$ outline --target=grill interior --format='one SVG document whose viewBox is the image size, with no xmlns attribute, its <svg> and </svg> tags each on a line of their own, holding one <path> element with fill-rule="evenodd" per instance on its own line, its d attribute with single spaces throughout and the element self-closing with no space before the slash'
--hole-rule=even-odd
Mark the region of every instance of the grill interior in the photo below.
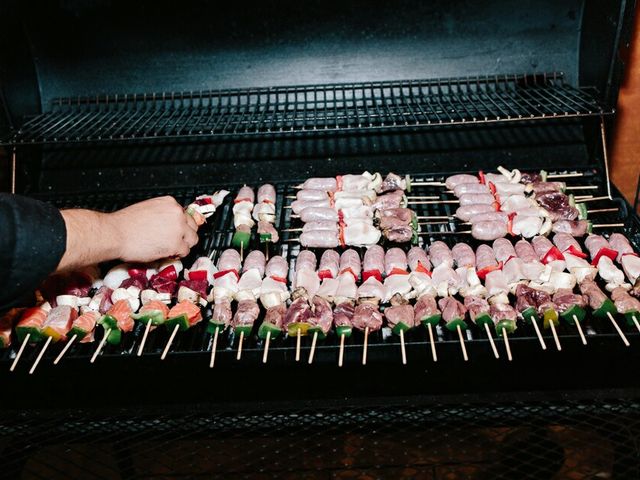
<svg viewBox="0 0 640 480">
<path fill-rule="evenodd" d="M 57 99 L 53 100 L 49 111 L 23 120 L 22 126 L 11 134 L 4 144 L 63 144 L 89 142 L 112 142 L 169 139 L 207 138 L 246 136 L 410 128 L 438 125 L 449 125 L 594 116 L 614 113 L 597 100 L 597 90 L 587 87 L 575 88 L 565 82 L 562 73 L 535 75 L 509 75 L 485 77 L 387 82 L 376 82 L 172 93 L 108 95 Z"/>
<path fill-rule="evenodd" d="M 61 208 L 80 206 L 109 211 L 146 198 L 164 194 L 173 194 L 184 206 L 199 194 L 222 188 L 230 189 L 231 193 L 202 231 L 200 244 L 184 262 L 187 267 L 199 254 L 211 255 L 215 261 L 222 251 L 230 246 L 233 231 L 232 199 L 242 184 L 233 184 L 131 191 L 72 194 L 47 194 L 42 196 Z M 295 241 L 299 232 L 281 232 L 285 229 L 302 225 L 299 220 L 290 218 L 291 210 L 283 207 L 290 204 L 300 180 L 277 183 L 277 210 L 276 227 L 281 234 L 281 243 L 270 248 L 270 255 L 280 254 L 287 258 L 292 270 L 300 247 Z M 591 216 L 594 224 L 624 223 L 624 227 L 616 229 L 628 237 L 636 249 L 640 249 L 640 230 L 637 217 L 629 214 L 624 201 L 599 200 L 588 204 L 590 209 L 618 208 L 617 212 L 598 213 Z M 212 312 L 210 305 L 204 312 L 204 321 L 176 337 L 170 355 L 192 354 L 200 355 L 211 350 L 212 335 L 206 332 L 206 323 Z M 457 242 L 466 241 L 475 249 L 480 242 L 465 234 L 437 235 L 438 231 L 468 231 L 470 227 L 461 225 L 454 221 L 433 220 L 440 223 L 421 226 L 424 234 L 420 236 L 420 246 L 435 240 L 443 240 L 452 246 Z M 399 338 L 384 330 L 370 334 L 370 362 L 400 362 Z M 103 352 L 103 360 L 125 354 L 133 356 L 143 333 L 143 326 L 138 324 L 119 346 L 106 346 Z M 270 343 L 269 361 L 273 364 L 293 363 L 295 338 L 280 338 Z M 412 357 L 425 362 L 429 347 L 427 332 L 422 328 L 417 328 L 407 334 L 409 362 Z M 601 196 L 607 193 L 603 177 L 596 171 L 581 171 L 584 176 L 567 179 L 569 185 L 596 185 L 598 190 L 572 191 L 577 195 Z M 435 200 L 417 200 L 417 204 L 409 206 L 420 216 L 452 216 L 457 208 L 456 204 L 439 203 Z M 251 335 L 244 340 L 242 365 L 259 364 L 264 344 L 256 335 L 261 321 L 259 317 Z M 318 343 L 314 363 L 335 366 L 337 362 L 339 339 L 333 334 Z M 492 356 L 485 331 L 472 325 L 465 333 L 470 355 Z M 218 340 L 217 357 L 222 365 L 234 364 L 238 341 L 232 332 L 226 331 Z M 620 341 L 610 322 L 589 318 L 585 332 L 591 340 L 605 338 L 615 343 Z M 437 326 L 437 347 L 446 355 L 459 355 L 459 340 L 457 334 Z M 145 357 L 158 357 L 162 351 L 170 334 L 162 326 L 151 333 L 145 345 Z M 364 339 L 361 332 L 355 332 L 346 342 L 345 362 L 359 363 Z M 536 346 L 538 341 L 532 326 L 520 325 L 511 337 L 515 356 L 519 344 L 526 343 Z M 87 360 L 96 348 L 96 343 L 74 345 L 65 356 L 65 360 Z M 407 195 L 452 199 L 441 187 L 417 186 Z M 561 340 L 579 343 L 579 336 L 574 328 L 563 324 L 559 329 Z M 28 347 L 20 364 L 25 371 L 31 364 L 42 346 Z M 442 181 L 447 174 L 411 174 L 413 181 Z M 64 345 L 53 345 L 46 353 L 43 363 L 52 362 Z M 627 335 L 632 339 L 640 334 L 620 321 Z M 16 352 L 12 350 L 4 352 L 3 360 L 8 363 Z M 311 338 L 303 338 L 304 353 L 310 350 Z M 251 249 L 265 249 L 255 237 Z M 552 342 L 550 332 L 546 331 L 545 335 L 550 346 Z M 97 340 L 103 331 L 98 327 Z M 322 251 L 316 251 L 318 259 Z"/>
</svg>

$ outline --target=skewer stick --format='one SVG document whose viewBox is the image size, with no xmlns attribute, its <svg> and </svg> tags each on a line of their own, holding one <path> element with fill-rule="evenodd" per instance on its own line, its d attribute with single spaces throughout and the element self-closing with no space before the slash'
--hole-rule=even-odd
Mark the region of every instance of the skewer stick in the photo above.
<svg viewBox="0 0 640 480">
<path fill-rule="evenodd" d="M 503 339 L 505 343 L 506 353 L 507 351 L 507 357 L 509 361 L 512 361 L 512 355 L 510 347 L 510 345 L 506 329 L 502 328 L 502 333 Z"/>
<path fill-rule="evenodd" d="M 290 228 L 288 229 L 283 229 L 280 231 L 285 232 L 302 232 L 303 230 L 303 228 Z"/>
<path fill-rule="evenodd" d="M 558 335 L 557 334 L 555 326 L 553 321 L 551 321 L 549 322 L 552 333 L 556 347 L 558 351 L 561 351 L 561 346 Z"/>
<path fill-rule="evenodd" d="M 237 354 L 236 359 L 239 360 L 241 359 L 242 353 L 242 349 L 244 338 L 244 331 L 241 331 L 240 337 L 239 340 Z"/>
<path fill-rule="evenodd" d="M 443 182 L 438 182 L 434 181 L 430 182 L 415 182 L 411 181 L 411 186 L 432 186 L 443 187 L 447 185 Z"/>
<path fill-rule="evenodd" d="M 576 186 L 567 186 L 566 185 L 565 190 L 584 190 L 597 189 L 600 187 L 596 185 L 578 185 Z"/>
<path fill-rule="evenodd" d="M 633 316 L 632 314 L 632 319 L 635 325 L 638 330 L 639 332 L 640 330 L 640 323 L 634 314 Z"/>
<path fill-rule="evenodd" d="M 210 362 L 209 367 L 212 368 L 214 367 L 216 355 L 217 348 L 217 344 L 219 333 L 219 329 L 217 326 L 215 329 L 212 346 Z"/>
<path fill-rule="evenodd" d="M 592 228 L 617 228 L 624 227 L 624 223 L 614 223 L 612 224 L 594 224 L 593 223 Z"/>
<path fill-rule="evenodd" d="M 452 220 L 456 218 L 455 216 L 417 216 L 416 218 L 419 220 Z"/>
<path fill-rule="evenodd" d="M 437 200 L 441 198 L 440 196 L 436 196 L 432 195 L 430 196 L 407 196 L 407 200 Z"/>
<path fill-rule="evenodd" d="M 241 242 L 240 245 L 240 256 L 242 262 L 243 260 L 243 248 L 244 242 Z"/>
<path fill-rule="evenodd" d="M 464 361 L 468 361 L 468 357 L 465 344 L 463 334 L 462 336 L 462 331 L 459 325 L 456 326 L 458 334 L 462 352 Z"/>
<path fill-rule="evenodd" d="M 428 200 L 429 201 L 411 201 L 406 203 L 409 205 L 421 205 L 440 204 L 459 204 L 460 200 L 436 200 L 432 201 Z"/>
<path fill-rule="evenodd" d="M 142 355 L 147 338 L 150 331 L 151 323 L 151 321 L 147 321 L 143 335 L 137 352 L 137 356 L 141 356 Z"/>
<path fill-rule="evenodd" d="M 268 263 L 269 258 L 269 241 L 265 242 L 265 259 Z"/>
<path fill-rule="evenodd" d="M 499 359 L 499 354 L 498 352 L 492 336 L 491 332 L 487 323 L 484 324 L 487 335 L 495 357 L 497 359 Z"/>
<path fill-rule="evenodd" d="M 107 339 L 111 332 L 111 328 L 108 328 L 105 332 L 96 350 L 90 360 L 90 363 L 94 363 L 97 357 L 105 346 Z"/>
<path fill-rule="evenodd" d="M 362 365 L 366 365 L 367 361 L 368 342 L 369 330 L 369 326 L 365 327 L 364 337 L 363 354 L 362 361 Z"/>
<path fill-rule="evenodd" d="M 585 175 L 581 172 L 576 172 L 578 173 L 574 173 L 554 174 L 549 174 L 547 175 L 547 179 L 558 178 L 566 178 L 581 177 Z"/>
<path fill-rule="evenodd" d="M 583 345 L 586 345 L 587 343 L 586 338 L 584 335 L 582 328 L 578 319 L 576 315 L 573 315 L 574 323 L 575 323 Z"/>
<path fill-rule="evenodd" d="M 406 352 L 404 336 L 404 330 L 400 329 L 401 353 L 403 366 L 407 364 Z"/>
<path fill-rule="evenodd" d="M 19 361 L 28 342 L 30 338 L 30 333 L 27 333 L 14 360 L 10 368 L 10 372 L 14 371 Z"/>
<path fill-rule="evenodd" d="M 607 312 L 607 315 L 623 342 L 625 346 L 629 347 L 630 345 L 625 335 L 622 331 L 619 326 L 610 312 Z"/>
<path fill-rule="evenodd" d="M 432 356 L 434 362 L 437 362 L 437 356 L 434 339 L 432 327 L 432 323 L 428 323 L 427 327 L 428 329 L 429 337 L 430 341 L 430 345 Z"/>
<path fill-rule="evenodd" d="M 345 335 L 343 334 L 342 333 L 340 340 L 339 357 L 338 362 L 338 366 L 341 367 L 343 366 L 344 350 L 345 339 Z M 363 357 L 363 363 L 364 365 L 366 361 L 366 357 Z"/>
<path fill-rule="evenodd" d="M 311 348 L 309 357 L 308 362 L 308 364 L 312 364 L 314 356 L 317 340 L 318 336 L 318 332 L 316 331 L 313 336 Z"/>
<path fill-rule="evenodd" d="M 601 196 L 599 197 L 593 197 L 585 199 L 577 200 L 576 203 L 583 203 L 593 201 L 605 200 L 609 200 L 611 199 L 607 196 Z"/>
<path fill-rule="evenodd" d="M 165 359 L 174 340 L 178 330 L 179 326 L 180 325 L 176 324 L 166 345 L 161 356 L 161 360 Z"/>
<path fill-rule="evenodd" d="M 546 344 L 541 334 L 535 318 L 532 316 L 530 319 L 534 327 L 537 336 L 541 346 L 543 350 L 546 350 Z"/>
<path fill-rule="evenodd" d="M 60 353 L 56 358 L 52 364 L 57 365 L 77 338 L 77 334 L 74 334 L 67 342 L 64 347 Z"/>
<path fill-rule="evenodd" d="M 300 361 L 301 340 L 301 335 L 300 328 L 298 328 L 297 333 L 296 348 L 296 352 L 295 361 L 298 362 Z"/>
<path fill-rule="evenodd" d="M 29 372 L 30 375 L 34 373 L 39 363 L 52 340 L 52 337 L 48 336 L 47 340 L 36 359 Z"/>
<path fill-rule="evenodd" d="M 617 208 L 605 208 L 601 209 L 597 209 L 587 210 L 587 212 L 588 214 L 599 213 L 614 212 L 618 212 L 620 210 Z"/>
<path fill-rule="evenodd" d="M 271 335 L 271 331 L 268 331 L 266 337 L 264 351 L 262 361 L 265 365 L 267 363 L 268 355 L 269 348 Z"/>
</svg>

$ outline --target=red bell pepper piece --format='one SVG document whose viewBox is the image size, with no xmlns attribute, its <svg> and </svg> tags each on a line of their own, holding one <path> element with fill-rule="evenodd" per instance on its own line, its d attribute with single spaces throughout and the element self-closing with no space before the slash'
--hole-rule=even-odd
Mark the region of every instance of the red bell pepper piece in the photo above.
<svg viewBox="0 0 640 480">
<path fill-rule="evenodd" d="M 489 273 L 493 271 L 501 270 L 503 267 L 503 262 L 497 263 L 499 264 L 488 266 L 486 267 L 477 271 L 477 275 L 479 279 L 484 280 Z"/>
<path fill-rule="evenodd" d="M 333 278 L 332 272 L 329 270 L 319 270 L 318 273 L 319 278 L 322 280 L 329 278 Z"/>
<path fill-rule="evenodd" d="M 336 177 L 337 191 L 342 191 L 342 187 L 343 183 L 342 181 L 342 177 L 341 175 L 337 175 Z"/>
<path fill-rule="evenodd" d="M 478 176 L 481 184 L 486 184 L 486 179 L 483 171 L 481 169 L 478 173 Z"/>
<path fill-rule="evenodd" d="M 513 231 L 513 219 L 515 218 L 516 214 L 515 212 L 511 212 L 508 216 L 507 229 L 509 234 L 513 236 L 515 235 Z"/>
<path fill-rule="evenodd" d="M 600 249 L 594 258 L 592 262 L 592 266 L 597 266 L 600 258 L 603 256 L 607 256 L 608 257 L 613 261 L 615 261 L 617 257 L 618 253 L 617 251 L 606 247 Z"/>
<path fill-rule="evenodd" d="M 572 245 L 564 252 L 566 253 L 567 252 L 576 257 L 582 258 L 583 259 L 587 258 L 587 254 L 586 254 L 573 245 Z"/>
<path fill-rule="evenodd" d="M 542 257 L 541 262 L 545 265 L 553 261 L 558 260 L 565 260 L 565 259 L 561 251 L 555 246 L 554 246 Z"/>
<path fill-rule="evenodd" d="M 199 270 L 197 271 L 190 271 L 189 274 L 189 280 L 202 281 L 206 281 L 207 279 L 207 271 L 205 270 Z"/>
<path fill-rule="evenodd" d="M 382 274 L 380 270 L 374 269 L 376 270 L 372 270 L 364 271 L 362 274 L 362 279 L 364 283 L 368 278 L 373 277 L 375 277 L 378 281 L 382 282 Z"/>
<path fill-rule="evenodd" d="M 349 268 L 344 269 L 338 273 L 341 274 L 342 274 L 347 272 L 352 274 L 356 282 L 358 279 L 358 277 L 350 267 Z"/>
<path fill-rule="evenodd" d="M 342 221 L 340 221 L 339 226 L 339 241 L 342 248 L 344 248 L 346 244 L 345 242 L 344 235 L 344 227 Z M 340 216 L 340 211 L 339 214 Z"/>
<path fill-rule="evenodd" d="M 177 272 L 174 266 L 175 265 L 170 265 L 162 269 L 159 273 L 158 271 L 158 276 L 159 276 L 166 279 L 174 281 L 177 280 L 178 276 Z"/>
<path fill-rule="evenodd" d="M 620 257 L 623 257 L 628 255 L 637 256 L 635 257 L 640 257 L 640 255 L 638 253 L 632 252 L 627 252 L 629 253 L 625 253 Z"/>
<path fill-rule="evenodd" d="M 496 202 L 493 202 L 492 206 L 496 212 L 501 210 L 501 206 L 499 202 L 498 201 L 494 201 Z"/>
<path fill-rule="evenodd" d="M 272 279 L 281 283 L 287 284 L 287 279 L 283 277 L 275 276 L 271 276 Z"/>
<path fill-rule="evenodd" d="M 417 272 L 421 272 L 426 274 L 431 277 L 431 273 L 428 268 L 423 265 L 419 260 L 415 270 Z"/>
<path fill-rule="evenodd" d="M 245 197 L 240 197 L 242 198 L 238 198 L 234 199 L 234 204 L 240 203 L 245 201 L 250 202 L 252 202 L 252 199 Z"/>
<path fill-rule="evenodd" d="M 145 268 L 141 268 L 133 267 L 127 270 L 130 277 L 142 276 L 146 277 L 146 273 L 147 269 Z"/>
<path fill-rule="evenodd" d="M 491 192 L 491 194 L 495 196 L 497 190 L 495 184 L 493 182 L 489 182 L 488 185 L 489 188 Z"/>
<path fill-rule="evenodd" d="M 215 280 L 216 279 L 219 278 L 225 275 L 230 272 L 234 273 L 239 281 L 240 277 L 240 276 L 237 270 L 233 269 L 228 269 L 230 270 L 224 270 L 216 272 L 213 276 Z"/>
<path fill-rule="evenodd" d="M 409 272 L 405 270 L 400 268 L 394 267 L 391 272 L 386 276 L 389 277 L 393 275 L 409 275 Z"/>
</svg>

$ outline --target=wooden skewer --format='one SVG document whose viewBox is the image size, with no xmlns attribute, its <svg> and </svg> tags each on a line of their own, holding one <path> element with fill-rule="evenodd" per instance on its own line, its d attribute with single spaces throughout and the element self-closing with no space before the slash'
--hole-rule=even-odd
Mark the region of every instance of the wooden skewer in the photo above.
<svg viewBox="0 0 640 480">
<path fill-rule="evenodd" d="M 499 359 L 499 354 L 493 339 L 491 332 L 487 323 L 484 323 L 485 329 L 488 336 L 489 341 L 495 357 L 497 359 Z"/>
<path fill-rule="evenodd" d="M 401 353 L 403 366 L 407 364 L 406 352 L 404 336 L 404 330 L 400 329 Z"/>
<path fill-rule="evenodd" d="M 301 333 L 300 328 L 298 328 L 297 333 L 296 348 L 296 352 L 295 361 L 298 362 L 300 361 L 301 338 Z"/>
<path fill-rule="evenodd" d="M 30 375 L 34 373 L 39 363 L 52 340 L 51 336 L 48 337 L 48 338 L 36 359 L 29 372 Z"/>
<path fill-rule="evenodd" d="M 619 228 L 624 227 L 624 223 L 614 223 L 612 224 L 594 224 L 593 223 L 592 228 Z"/>
<path fill-rule="evenodd" d="M 512 361 L 512 355 L 510 347 L 510 345 L 507 333 L 506 334 L 506 329 L 502 328 L 502 333 L 503 339 L 505 343 L 506 353 L 507 351 L 507 357 L 509 361 Z"/>
<path fill-rule="evenodd" d="M 269 257 L 269 243 L 271 242 L 266 241 L 265 244 L 265 261 L 267 261 L 268 263 Z"/>
<path fill-rule="evenodd" d="M 607 196 L 601 196 L 599 197 L 593 197 L 585 199 L 577 200 L 576 203 L 584 203 L 592 201 L 607 200 L 611 200 L 611 198 Z"/>
<path fill-rule="evenodd" d="M 635 325 L 638 330 L 639 332 L 640 330 L 640 323 L 634 314 L 633 316 L 632 314 L 632 319 Z"/>
<path fill-rule="evenodd" d="M 362 361 L 362 365 L 366 365 L 367 363 L 367 354 L 368 346 L 369 326 L 365 327 L 364 337 L 363 354 Z"/>
<path fill-rule="evenodd" d="M 342 333 L 340 340 L 339 356 L 338 361 L 338 366 L 341 367 L 343 366 L 344 350 L 345 339 L 345 335 L 343 334 Z M 363 357 L 363 364 L 367 363 L 366 362 L 366 357 Z"/>
<path fill-rule="evenodd" d="M 468 357 L 466 349 L 466 347 L 462 333 L 462 331 L 459 325 L 456 326 L 459 338 L 461 348 L 463 356 L 464 362 L 468 361 Z"/>
<path fill-rule="evenodd" d="M 90 363 L 94 363 L 106 343 L 107 339 L 110 334 L 112 330 L 111 328 L 108 328 L 105 332 L 96 350 L 90 360 Z"/>
<path fill-rule="evenodd" d="M 312 343 L 309 357 L 308 362 L 308 364 L 312 364 L 313 362 L 314 355 L 318 336 L 318 332 L 316 331 L 315 331 L 312 339 Z"/>
<path fill-rule="evenodd" d="M 219 335 L 219 327 L 216 327 L 215 330 L 212 345 L 211 355 L 209 367 L 212 368 L 214 367 L 216 355 L 218 337 Z"/>
<path fill-rule="evenodd" d="M 265 365 L 267 363 L 268 355 L 269 348 L 271 335 L 271 331 L 268 331 L 266 337 L 264 351 L 262 361 Z"/>
<path fill-rule="evenodd" d="M 174 340 L 178 330 L 179 326 L 180 325 L 176 324 L 164 349 L 161 356 L 161 360 L 165 360 L 165 359 Z"/>
<path fill-rule="evenodd" d="M 601 209 L 597 209 L 587 210 L 587 213 L 591 214 L 596 213 L 614 212 L 618 212 L 620 210 L 617 208 L 605 208 Z"/>
<path fill-rule="evenodd" d="M 411 186 L 432 186 L 443 187 L 447 185 L 443 182 L 438 182 L 434 181 L 428 182 L 415 182 L 411 181 Z"/>
<path fill-rule="evenodd" d="M 549 322 L 552 333 L 556 347 L 558 351 L 561 351 L 561 346 L 558 335 L 557 334 L 555 326 L 553 321 L 551 321 Z"/>
<path fill-rule="evenodd" d="M 77 334 L 74 334 L 66 343 L 64 347 L 60 353 L 56 358 L 52 364 L 57 365 L 61 360 L 66 353 L 77 338 Z"/>
<path fill-rule="evenodd" d="M 459 204 L 459 200 L 439 200 L 435 201 L 415 201 L 407 202 L 408 205 L 421 205 L 442 204 Z"/>
<path fill-rule="evenodd" d="M 440 196 L 434 195 L 436 196 L 433 195 L 429 196 L 406 196 L 407 200 L 437 200 L 441 198 Z"/>
<path fill-rule="evenodd" d="M 582 328 L 578 319 L 576 315 L 573 315 L 574 323 L 575 323 L 583 345 L 586 345 L 587 343 L 586 338 L 583 332 Z"/>
<path fill-rule="evenodd" d="M 27 333 L 14 360 L 10 368 L 10 372 L 14 371 L 23 353 L 30 338 L 31 333 Z"/>
<path fill-rule="evenodd" d="M 565 190 L 586 190 L 597 189 L 600 187 L 596 185 L 578 185 L 576 186 L 567 186 L 566 185 Z"/>
<path fill-rule="evenodd" d="M 429 335 L 430 345 L 432 356 L 434 362 L 437 362 L 437 354 L 435 346 L 434 337 L 431 323 L 428 323 L 427 327 Z"/>
<path fill-rule="evenodd" d="M 625 346 L 629 347 L 630 345 L 625 335 L 622 331 L 619 326 L 610 312 L 607 312 L 607 315 L 623 342 Z"/>
<path fill-rule="evenodd" d="M 535 318 L 532 316 L 530 319 L 534 327 L 537 336 L 539 341 L 542 348 L 542 350 L 546 350 L 546 344 L 541 334 Z"/>
<path fill-rule="evenodd" d="M 242 353 L 242 349 L 244 338 L 244 331 L 241 331 L 240 338 L 239 338 L 237 354 L 236 359 L 239 360 L 241 359 Z"/>
<path fill-rule="evenodd" d="M 150 331 L 151 325 L 151 321 L 147 321 L 143 335 L 137 352 L 137 356 L 141 356 L 142 355 L 147 338 Z"/>
<path fill-rule="evenodd" d="M 577 173 L 554 174 L 549 174 L 547 175 L 547 179 L 558 178 L 567 178 L 580 177 L 584 176 L 584 174 L 580 172 L 575 172 Z"/>
<path fill-rule="evenodd" d="M 454 216 L 417 216 L 415 217 L 419 220 L 445 220 L 456 219 L 456 217 Z"/>
<path fill-rule="evenodd" d="M 241 242 L 240 245 L 240 256 L 242 262 L 243 260 L 243 248 L 244 242 Z"/>
<path fill-rule="evenodd" d="M 303 230 L 303 228 L 288 228 L 290 229 L 286 229 L 280 230 L 283 232 L 302 232 Z"/>
</svg>

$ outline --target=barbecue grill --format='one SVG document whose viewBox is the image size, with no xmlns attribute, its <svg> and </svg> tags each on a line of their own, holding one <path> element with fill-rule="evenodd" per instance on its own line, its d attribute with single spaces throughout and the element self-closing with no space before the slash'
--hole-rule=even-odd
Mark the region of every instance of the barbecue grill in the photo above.
<svg viewBox="0 0 640 480">
<path fill-rule="evenodd" d="M 5 2 L 1 9 L 5 24 L 0 79 L 4 112 L 0 139 L 8 154 L 12 189 L 64 208 L 79 206 L 110 211 L 152 196 L 170 194 L 185 206 L 199 194 L 271 182 L 277 187 L 277 231 L 299 225 L 285 206 L 304 178 L 367 171 L 407 173 L 415 182 L 440 182 L 451 173 L 508 168 L 578 174 L 566 183 L 593 186 L 591 208 L 618 208 L 598 216 L 596 223 L 624 225 L 604 231 L 620 231 L 640 250 L 640 217 L 609 181 L 606 142 L 624 66 L 618 51 L 629 40 L 634 2 L 549 1 L 521 3 L 492 0 L 480 2 L 399 2 L 271 2 L 216 5 L 184 1 L 179 7 L 161 2 L 64 2 L 35 8 L 30 2 Z M 407 365 L 401 365 L 399 339 L 381 332 L 370 335 L 367 367 L 360 365 L 363 337 L 356 333 L 346 341 L 344 367 L 337 368 L 338 342 L 334 334 L 318 344 L 313 365 L 294 361 L 295 338 L 273 339 L 267 365 L 261 363 L 264 343 L 252 334 L 244 343 L 242 361 L 236 361 L 237 338 L 227 331 L 219 337 L 216 368 L 208 368 L 212 338 L 204 323 L 178 335 L 166 360 L 158 359 L 169 335 L 162 327 L 150 333 L 143 356 L 134 356 L 144 329 L 140 325 L 118 346 L 107 346 L 95 364 L 88 363 L 96 345 L 76 343 L 57 367 L 51 364 L 63 346 L 50 347 L 34 376 L 27 373 L 40 347 L 26 347 L 18 372 L 8 373 L 16 349 L 0 351 L 0 373 L 5 394 L 0 399 L 0 476 L 39 478 L 316 478 L 368 476 L 374 478 L 637 478 L 640 456 L 639 385 L 631 368 L 640 360 L 640 334 L 632 327 L 622 326 L 632 346 L 625 348 L 610 322 L 587 319 L 588 346 L 582 345 L 576 331 L 561 325 L 562 352 L 541 350 L 532 328 L 521 325 L 511 337 L 513 362 L 493 357 L 485 332 L 473 327 L 465 333 L 470 362 L 463 362 L 456 334 L 437 328 L 438 362 L 432 362 L 426 331 L 417 329 L 407 334 Z M 185 264 L 202 253 L 217 258 L 233 237 L 232 201 L 229 197 L 201 231 L 201 241 Z M 422 244 L 434 240 L 478 242 L 459 232 L 464 228 L 452 222 L 423 226 Z M 300 249 L 294 232 L 284 232 L 270 254 L 281 253 L 292 265 Z M 451 216 L 453 204 L 423 202 L 412 206 L 419 216 Z M 447 198 L 441 187 L 415 186 L 410 195 Z M 309 351 L 310 339 L 303 340 L 303 354 Z"/>
</svg>

